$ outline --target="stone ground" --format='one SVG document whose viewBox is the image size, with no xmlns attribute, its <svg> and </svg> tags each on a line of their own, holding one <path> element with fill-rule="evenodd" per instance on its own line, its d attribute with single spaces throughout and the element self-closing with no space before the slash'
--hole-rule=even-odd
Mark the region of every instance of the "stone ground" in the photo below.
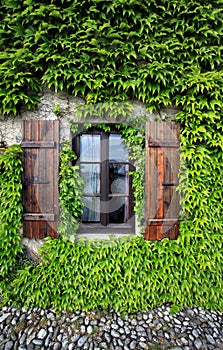
<svg viewBox="0 0 223 350">
<path fill-rule="evenodd" d="M 54 350 L 79 350 L 83 349 L 96 350 L 104 349 L 113 350 L 169 349 L 182 350 L 223 350 L 223 314 L 217 311 L 206 311 L 198 307 L 188 308 L 174 315 L 170 314 L 170 305 L 165 305 L 152 310 L 139 312 L 132 314 L 122 315 L 112 311 L 108 312 L 88 313 L 79 311 L 72 313 L 63 312 L 58 315 L 52 310 L 44 310 L 36 308 L 28 310 L 20 309 L 13 307 L 3 307 L 0 311 L 0 350 L 43 350 L 47 349 Z"/>
</svg>

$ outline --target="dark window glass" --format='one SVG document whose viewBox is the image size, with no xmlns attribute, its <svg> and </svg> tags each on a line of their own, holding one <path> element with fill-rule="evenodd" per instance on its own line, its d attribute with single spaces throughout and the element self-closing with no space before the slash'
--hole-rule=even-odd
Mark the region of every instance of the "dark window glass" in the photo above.
<svg viewBox="0 0 223 350">
<path fill-rule="evenodd" d="M 112 197 L 109 201 L 109 221 L 112 223 L 123 223 L 128 222 L 129 218 L 129 197 L 125 196 L 127 197 Z"/>
<path fill-rule="evenodd" d="M 109 139 L 109 160 L 112 161 L 123 162 L 128 161 L 128 153 L 121 138 L 121 135 L 117 134 L 110 134 Z"/>
<path fill-rule="evenodd" d="M 100 198 L 94 197 L 83 197 L 82 199 L 84 204 L 82 217 L 82 221 L 87 222 L 100 222 Z"/>
<path fill-rule="evenodd" d="M 91 194 L 96 193 L 100 193 L 100 164 L 87 164 L 81 163 L 80 168 L 81 176 L 82 176 L 84 180 L 84 184 L 83 193 L 85 194 L 89 193 Z"/>
<path fill-rule="evenodd" d="M 82 135 L 80 139 L 80 161 L 86 162 L 87 161 L 91 162 L 100 161 L 101 156 L 100 141 L 100 135 Z"/>
<path fill-rule="evenodd" d="M 109 194 L 124 194 L 128 195 L 129 191 L 129 165 L 117 163 L 109 163 Z"/>
</svg>

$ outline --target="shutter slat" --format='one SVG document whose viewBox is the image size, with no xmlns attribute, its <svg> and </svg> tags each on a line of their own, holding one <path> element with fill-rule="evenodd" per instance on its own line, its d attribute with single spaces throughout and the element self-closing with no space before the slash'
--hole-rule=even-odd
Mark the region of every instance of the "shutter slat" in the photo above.
<svg viewBox="0 0 223 350">
<path fill-rule="evenodd" d="M 35 147 L 36 152 L 39 154 L 38 165 L 38 173 L 37 177 L 40 183 L 36 182 L 34 184 L 38 190 L 38 195 L 39 201 L 41 200 L 40 206 L 37 211 L 42 213 L 48 213 L 47 203 L 46 205 L 47 188 L 53 188 L 49 173 L 50 171 L 50 166 L 48 169 L 48 162 L 47 164 L 46 154 L 51 151 L 51 147 L 48 148 L 49 143 L 55 143 L 51 141 L 52 137 L 50 134 L 52 130 L 47 130 L 47 122 L 41 119 L 38 123 L 38 141 L 43 139 L 41 147 Z M 47 234 L 47 222 L 50 220 L 43 221 L 39 218 L 39 237 L 44 238 Z M 44 182 L 49 182 L 49 184 L 44 184 Z M 44 140 L 47 138 L 47 141 Z"/>
<path fill-rule="evenodd" d="M 24 143 L 23 141 L 21 145 L 23 149 L 24 148 L 56 148 L 56 142 L 50 141 L 52 142 L 48 141 L 30 141 L 28 142 L 24 141 Z"/>
<path fill-rule="evenodd" d="M 169 141 L 155 140 L 151 138 L 149 138 L 148 142 L 148 146 L 151 147 L 155 147 L 170 148 L 168 147 L 175 148 L 179 148 L 179 142 L 177 141 Z"/>
<path fill-rule="evenodd" d="M 27 214 L 23 214 L 23 220 L 30 221 L 55 221 L 56 218 L 54 214 L 46 214 L 42 213 L 38 214 L 28 213 Z"/>
<path fill-rule="evenodd" d="M 31 185 L 32 193 L 32 205 L 31 212 L 35 213 L 39 213 L 41 212 L 39 207 L 39 203 L 41 207 L 42 205 L 43 204 L 39 201 L 43 198 L 39 198 L 39 186 L 37 185 Z M 40 153 L 38 149 L 36 148 L 32 148 L 30 149 L 33 155 L 32 160 L 32 169 L 31 167 L 32 172 L 32 176 L 34 176 L 34 177 L 39 175 L 39 169 Z M 32 122 L 31 129 L 31 139 L 35 142 L 39 140 L 40 140 L 39 129 L 39 123 L 41 123 L 37 120 L 33 120 Z M 36 238 L 43 238 L 41 234 L 40 233 L 40 223 L 41 222 L 37 221 L 32 225 L 31 223 L 32 229 L 32 237 L 36 239 L 35 235 L 38 233 L 38 237 Z"/>
<path fill-rule="evenodd" d="M 55 120 L 29 120 L 23 122 L 23 140 L 22 144 L 23 154 L 23 205 L 24 209 L 23 222 L 23 236 L 31 238 L 43 238 L 47 236 L 57 237 L 59 196 L 58 193 L 58 162 L 59 126 L 59 122 Z"/>
<path fill-rule="evenodd" d="M 145 239 L 155 240 L 159 240 L 165 237 L 172 239 L 177 238 L 179 229 L 179 214 L 180 210 L 179 201 L 179 196 L 175 189 L 178 185 L 179 161 L 179 124 L 172 122 L 148 122 L 146 126 L 146 203 L 146 220 L 147 224 L 145 232 Z"/>
</svg>

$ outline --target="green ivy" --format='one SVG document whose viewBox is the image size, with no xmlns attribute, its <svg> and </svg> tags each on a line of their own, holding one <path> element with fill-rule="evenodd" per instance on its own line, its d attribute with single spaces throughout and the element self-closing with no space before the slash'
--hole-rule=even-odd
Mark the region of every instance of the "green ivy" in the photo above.
<svg viewBox="0 0 223 350">
<path fill-rule="evenodd" d="M 181 111 L 177 114 L 176 119 L 181 125 L 181 159 L 184 164 L 181 171 L 179 189 L 181 193 L 182 206 L 190 223 L 183 225 L 181 235 L 190 234 L 202 237 L 223 233 L 223 205 L 222 201 L 223 193 L 223 181 L 222 177 L 223 169 L 223 124 L 222 120 L 223 108 L 223 83 L 222 74 L 214 72 L 210 72 L 202 73 L 198 70 L 188 78 L 188 84 L 181 88 L 185 91 L 184 99 L 180 98 Z"/>
<path fill-rule="evenodd" d="M 111 101 L 113 102 L 94 103 L 90 103 L 86 105 L 77 105 L 75 109 L 75 117 L 80 121 L 89 119 L 92 120 L 103 120 L 101 121 L 110 120 L 116 120 L 120 121 L 120 119 L 123 120 L 130 116 L 134 108 L 132 103 L 128 101 L 123 102 L 119 102 Z"/>
<path fill-rule="evenodd" d="M 83 184 L 83 180 L 80 176 L 79 167 L 73 164 L 77 157 L 71 149 L 68 141 L 66 141 L 61 148 L 60 157 L 59 180 L 60 204 L 60 216 L 59 229 L 58 227 L 59 234 L 68 237 L 72 240 L 76 239 L 75 238 L 76 232 L 79 226 L 80 221 L 80 217 L 82 210 L 83 205 L 81 199 Z"/>
<path fill-rule="evenodd" d="M 123 101 L 133 98 L 143 101 L 152 110 L 171 104 L 177 94 L 181 94 L 183 86 L 187 85 L 187 75 L 192 75 L 194 70 L 198 69 L 202 72 L 222 71 L 222 24 L 223 14 L 220 0 L 205 1 L 183 0 L 165 0 L 161 2 L 156 0 L 129 1 L 125 0 L 83 0 L 72 1 L 54 0 L 2 0 L 0 11 L 0 109 L 4 114 L 17 113 L 23 104 L 29 108 L 36 107 L 43 84 L 57 91 L 63 90 L 75 95 L 83 96 L 88 103 Z"/>
<path fill-rule="evenodd" d="M 144 309 L 152 308 L 167 302 L 172 303 L 172 310 L 176 312 L 186 306 L 192 307 L 196 305 L 206 309 L 214 309 L 223 311 L 222 291 L 223 285 L 222 277 L 223 269 L 222 263 L 223 253 L 222 237 L 219 233 L 208 237 L 192 237 L 180 236 L 178 240 L 172 240 L 164 239 L 160 242 L 152 242 L 146 241 L 139 237 L 131 238 L 125 238 L 107 241 L 98 241 L 92 242 L 83 240 L 73 243 L 63 237 L 55 239 L 48 238 L 42 248 L 42 262 L 36 266 L 29 266 L 19 272 L 18 276 L 13 280 L 3 294 L 4 303 L 9 302 L 15 305 L 24 306 L 28 308 L 35 306 L 43 308 L 53 308 L 58 311 L 65 310 L 69 311 L 80 310 L 104 310 L 113 309 L 119 312 L 132 312 Z"/>
<path fill-rule="evenodd" d="M 15 265 L 17 256 L 22 250 L 20 230 L 21 229 L 22 213 L 22 184 L 21 180 L 22 174 L 21 148 L 18 144 L 5 149 L 0 150 L 0 199 L 1 197 L 0 205 L 0 279 L 3 277 L 7 277 L 9 273 Z"/>
<path fill-rule="evenodd" d="M 2 0 L 0 11 L 0 111 L 7 115 L 11 113 L 16 115 L 23 105 L 29 108 L 36 108 L 43 83 L 57 91 L 61 90 L 84 97 L 87 103 L 78 113 L 84 123 L 86 118 L 111 120 L 112 116 L 120 125 L 120 131 L 132 151 L 132 157 L 139 169 L 143 166 L 143 131 L 139 125 L 126 123 L 133 109 L 127 100 L 134 98 L 145 103 L 148 109 L 157 110 L 164 106 L 177 105 L 180 109 L 175 120 L 181 124 L 181 165 L 179 189 L 183 214 L 180 224 L 180 236 L 176 241 L 146 242 L 141 238 L 103 242 L 78 242 L 74 244 L 66 239 L 48 240 L 43 247 L 43 262 L 36 267 L 30 266 L 20 271 L 3 292 L 4 302 L 11 301 L 18 305 L 49 307 L 61 310 L 112 308 L 118 311 L 133 311 L 171 302 L 175 310 L 194 305 L 223 311 L 222 297 L 223 285 L 222 275 L 223 215 L 223 126 L 222 25 L 223 13 L 220 0 L 206 1 L 179 0 L 145 0 L 141 1 L 113 0 L 66 1 L 60 0 L 39 1 L 27 0 Z M 15 257 L 20 250 L 18 230 L 21 218 L 21 183 L 19 176 L 20 159 L 12 156 L 7 174 L 1 175 L 1 217 L 0 229 L 1 237 L 1 271 L 4 277 L 15 263 Z M 61 202 L 66 209 L 64 222 L 68 223 L 66 216 L 77 212 L 81 192 L 77 169 L 68 166 L 71 155 L 64 158 L 60 181 Z M 143 182 L 143 171 L 135 173 L 135 195 L 139 204 L 144 197 Z M 74 233 L 76 225 L 74 215 L 74 227 L 61 226 L 62 233 Z M 60 115 L 59 106 L 54 107 L 55 114 Z M 2 159 L 10 155 L 6 152 Z M 78 192 L 75 198 L 73 190 Z"/>
</svg>

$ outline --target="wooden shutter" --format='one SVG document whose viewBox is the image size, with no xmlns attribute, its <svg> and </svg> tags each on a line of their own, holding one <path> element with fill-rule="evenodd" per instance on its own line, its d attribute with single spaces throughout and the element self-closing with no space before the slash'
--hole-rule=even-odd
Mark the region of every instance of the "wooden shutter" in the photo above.
<svg viewBox="0 0 223 350">
<path fill-rule="evenodd" d="M 178 123 L 172 122 L 148 122 L 146 126 L 146 182 L 146 222 L 145 239 L 154 240 L 159 240 L 166 237 L 173 239 L 177 238 L 179 230 L 179 213 L 180 209 L 179 202 L 179 196 L 176 190 L 178 183 L 178 176 L 180 164 L 179 151 L 179 135 L 180 127 Z"/>
<path fill-rule="evenodd" d="M 25 120 L 22 127 L 23 139 L 22 143 L 23 153 L 23 233 L 24 237 L 35 238 L 43 238 L 47 236 L 57 237 L 58 219 L 59 210 L 58 207 L 59 196 L 58 191 L 58 170 L 59 122 L 56 120 Z"/>
</svg>

